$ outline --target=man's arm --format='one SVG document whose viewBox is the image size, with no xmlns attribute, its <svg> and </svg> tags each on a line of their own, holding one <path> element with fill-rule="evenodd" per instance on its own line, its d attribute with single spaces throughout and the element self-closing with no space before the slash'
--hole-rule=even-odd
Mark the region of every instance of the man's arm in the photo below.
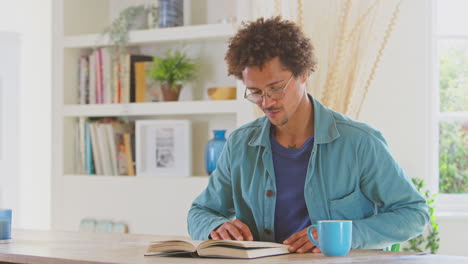
<svg viewBox="0 0 468 264">
<path fill-rule="evenodd" d="M 375 133 L 364 139 L 360 146 L 359 150 L 361 170 L 361 175 L 360 184 L 362 193 L 377 206 L 378 214 L 365 219 L 357 220 L 353 220 L 353 248 L 371 248 L 375 249 L 387 247 L 389 243 L 399 243 L 412 238 L 422 233 L 429 220 L 428 208 L 426 201 L 415 188 L 411 181 L 393 158 L 388 150 L 385 140 L 380 133 Z"/>
<path fill-rule="evenodd" d="M 224 147 L 224 148 L 217 163 L 216 169 L 211 175 L 207 187 L 193 202 L 188 214 L 188 231 L 193 240 L 204 240 L 209 239 L 210 232 L 225 223 L 231 221 L 235 214 L 234 209 L 231 183 L 230 158 L 230 140 L 228 140 Z"/>
</svg>

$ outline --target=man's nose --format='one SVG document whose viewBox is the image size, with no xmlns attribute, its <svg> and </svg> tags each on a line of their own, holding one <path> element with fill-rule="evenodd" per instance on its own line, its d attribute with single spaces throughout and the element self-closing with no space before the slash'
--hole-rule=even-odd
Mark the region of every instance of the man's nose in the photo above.
<svg viewBox="0 0 468 264">
<path fill-rule="evenodd" d="M 277 100 L 274 100 L 269 97 L 266 94 L 263 96 L 262 105 L 263 110 L 264 108 L 268 108 L 272 106 L 276 101 Z"/>
</svg>

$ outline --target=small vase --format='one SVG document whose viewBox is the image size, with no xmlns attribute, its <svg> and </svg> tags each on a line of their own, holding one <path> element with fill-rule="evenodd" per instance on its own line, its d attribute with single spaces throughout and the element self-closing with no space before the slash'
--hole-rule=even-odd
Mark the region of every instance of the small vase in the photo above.
<svg viewBox="0 0 468 264">
<path fill-rule="evenodd" d="M 214 138 L 208 141 L 205 151 L 205 160 L 206 170 L 209 175 L 216 169 L 216 164 L 221 153 L 226 142 L 225 134 L 226 130 L 213 130 L 214 134 Z"/>
<path fill-rule="evenodd" d="M 161 85 L 161 89 L 163 96 L 163 100 L 166 101 L 177 101 L 179 100 L 180 90 L 182 89 L 182 85 L 178 84 L 172 84 L 164 83 Z"/>
<path fill-rule="evenodd" d="M 159 0 L 158 15 L 158 23 L 160 28 L 171 27 L 183 26 L 184 23 L 183 18 L 183 0 Z"/>
</svg>

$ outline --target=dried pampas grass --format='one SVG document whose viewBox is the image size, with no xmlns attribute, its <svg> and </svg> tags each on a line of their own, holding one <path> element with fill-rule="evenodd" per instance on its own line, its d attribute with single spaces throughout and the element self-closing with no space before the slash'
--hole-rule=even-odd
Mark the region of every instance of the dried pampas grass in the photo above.
<svg viewBox="0 0 468 264">
<path fill-rule="evenodd" d="M 346 0 L 327 1 L 327 6 L 319 11 L 322 16 L 313 18 L 311 25 L 306 25 L 305 31 L 313 41 L 319 61 L 317 72 L 312 75 L 308 84 L 309 90 L 327 106 L 339 112 L 358 118 L 365 98 L 373 80 L 387 44 L 395 25 L 400 9 L 400 1 L 388 0 L 362 0 L 358 1 Z M 314 4 L 319 4 L 317 0 Z"/>
</svg>

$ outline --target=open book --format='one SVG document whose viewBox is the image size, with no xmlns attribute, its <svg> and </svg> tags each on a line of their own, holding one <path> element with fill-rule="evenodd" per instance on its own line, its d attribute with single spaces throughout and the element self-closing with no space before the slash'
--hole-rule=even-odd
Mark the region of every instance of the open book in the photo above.
<svg viewBox="0 0 468 264">
<path fill-rule="evenodd" d="M 186 256 L 190 255 L 196 257 L 231 258 L 238 258 L 249 259 L 269 256 L 287 254 L 289 253 L 287 245 L 269 242 L 247 241 L 215 240 L 200 241 L 178 240 L 169 240 L 167 241 L 153 242 L 148 247 L 145 256 L 162 255 L 182 255 Z"/>
</svg>

